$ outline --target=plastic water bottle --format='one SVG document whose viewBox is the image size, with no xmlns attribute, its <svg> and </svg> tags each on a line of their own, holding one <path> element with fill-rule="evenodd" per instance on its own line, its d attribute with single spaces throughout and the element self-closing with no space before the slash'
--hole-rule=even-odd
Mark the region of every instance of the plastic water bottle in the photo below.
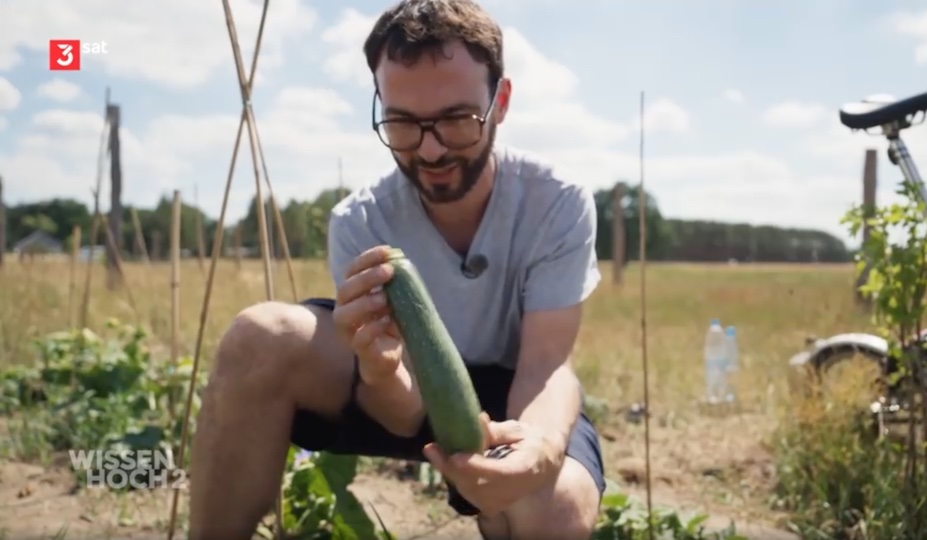
<svg viewBox="0 0 927 540">
<path fill-rule="evenodd" d="M 704 349 L 704 362 L 706 382 L 706 397 L 709 404 L 718 404 L 724 399 L 727 367 L 727 343 L 725 333 L 718 319 L 713 319 L 706 333 Z"/>
<path fill-rule="evenodd" d="M 736 330 L 734 326 L 728 326 L 725 331 L 726 345 L 726 353 L 725 355 L 726 365 L 724 381 L 726 402 L 734 402 L 736 399 L 736 394 L 730 380 L 730 375 L 739 371 L 739 350 L 737 341 Z"/>
</svg>

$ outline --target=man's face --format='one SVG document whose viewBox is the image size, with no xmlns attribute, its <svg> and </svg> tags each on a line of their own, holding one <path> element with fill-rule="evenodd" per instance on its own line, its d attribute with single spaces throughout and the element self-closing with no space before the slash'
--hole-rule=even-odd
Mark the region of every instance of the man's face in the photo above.
<svg viewBox="0 0 927 540">
<path fill-rule="evenodd" d="M 437 120 L 436 131 L 446 138 L 445 144 L 431 131 L 425 131 L 418 149 L 392 152 L 398 167 L 428 201 L 435 203 L 453 202 L 463 198 L 476 184 L 490 157 L 497 124 L 504 118 L 510 91 L 508 80 L 501 82 L 490 114 L 494 88 L 488 88 L 488 67 L 475 61 L 462 43 L 455 42 L 445 46 L 444 54 L 436 57 L 426 53 L 415 65 L 407 66 L 384 58 L 376 72 L 384 120 L 402 121 L 388 124 L 395 133 L 416 133 L 417 128 L 412 122 Z M 481 133 L 471 116 L 484 117 L 489 117 Z M 473 140 L 477 142 L 468 148 L 454 149 L 455 145 Z"/>
</svg>

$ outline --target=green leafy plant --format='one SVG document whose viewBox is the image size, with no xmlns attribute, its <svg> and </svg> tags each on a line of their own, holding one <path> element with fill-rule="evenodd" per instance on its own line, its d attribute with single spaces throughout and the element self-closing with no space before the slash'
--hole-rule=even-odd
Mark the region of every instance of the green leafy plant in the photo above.
<svg viewBox="0 0 927 540">
<path fill-rule="evenodd" d="M 35 342 L 36 359 L 32 365 L 17 366 L 0 374 L 0 407 L 7 415 L 12 415 L 7 453 L 23 460 L 45 457 L 52 453 L 70 450 L 143 450 L 176 452 L 182 428 L 179 404 L 186 395 L 192 372 L 192 359 L 180 358 L 176 366 L 163 360 L 155 360 L 144 343 L 146 335 L 142 330 L 112 320 L 107 323 L 105 337 L 88 330 L 54 333 Z M 199 398 L 195 395 L 193 416 L 199 408 Z M 205 378 L 200 376 L 196 384 L 202 386 Z"/>
<path fill-rule="evenodd" d="M 7 455 L 23 460 L 42 459 L 67 450 L 171 451 L 176 455 L 181 437 L 183 404 L 192 378 L 192 359 L 183 356 L 175 366 L 165 359 L 154 357 L 145 345 L 146 333 L 139 329 L 110 320 L 103 335 L 87 330 L 53 333 L 35 342 L 35 361 L 29 365 L 17 366 L 0 373 L 0 412 L 10 417 L 10 436 L 3 448 Z M 288 538 L 292 540 L 339 540 L 394 539 L 384 528 L 378 532 L 358 501 L 347 489 L 356 474 L 357 457 L 318 453 L 297 460 L 297 448 L 291 447 L 284 476 L 283 523 Z M 206 377 L 200 371 L 196 381 L 190 427 L 193 432 Z M 86 482 L 88 471 L 74 470 L 78 483 Z M 266 535 L 272 530 L 262 523 L 261 532 Z M 183 466 L 189 466 L 189 456 Z"/>
<path fill-rule="evenodd" d="M 921 334 L 925 310 L 924 295 L 927 290 L 927 238 L 925 234 L 924 205 L 919 199 L 918 186 L 905 182 L 899 190 L 900 202 L 880 208 L 855 207 L 843 219 L 855 236 L 867 223 L 871 231 L 857 255 L 857 272 L 869 271 L 861 292 L 871 301 L 873 321 L 878 331 L 888 342 L 891 356 L 898 360 L 898 374 L 885 383 L 897 385 L 900 401 L 910 406 L 906 433 L 899 440 L 882 436 L 881 430 L 869 412 L 826 404 L 803 412 L 803 416 L 781 430 L 777 441 L 778 475 L 777 503 L 793 512 L 793 521 L 804 538 L 821 539 L 881 539 L 914 538 L 927 529 L 927 448 L 920 442 L 927 433 L 923 421 L 926 403 L 923 385 L 912 383 L 923 376 L 923 351 L 916 337 Z"/>
<path fill-rule="evenodd" d="M 73 449 L 116 450 L 172 450 L 176 456 L 181 434 L 182 413 L 192 374 L 192 359 L 183 356 L 175 367 L 168 360 L 154 356 L 146 345 L 146 334 L 142 330 L 110 319 L 101 335 L 89 330 L 53 333 L 34 342 L 35 360 L 30 364 L 13 367 L 0 373 L 0 412 L 10 417 L 10 436 L 2 448 L 8 456 L 24 460 L 40 459 Z M 288 540 L 395 540 L 373 507 L 368 508 L 377 519 L 376 525 L 348 487 L 357 475 L 358 457 L 307 452 L 291 447 L 288 453 L 282 487 L 282 524 Z M 633 497 L 610 493 L 605 499 L 594 540 L 642 540 L 647 538 L 647 514 Z M 668 510 L 659 510 L 652 521 L 657 538 L 684 540 L 738 540 L 732 529 L 721 533 L 706 533 L 702 525 L 704 515 L 685 519 Z M 443 480 L 427 463 L 420 466 L 418 481 L 432 488 Z M 196 379 L 190 432 L 195 431 L 195 419 L 206 377 L 201 372 Z M 272 520 L 264 520 L 257 531 L 266 538 L 274 537 Z M 86 471 L 74 471 L 78 482 L 86 481 Z"/>
<path fill-rule="evenodd" d="M 747 540 L 737 534 L 733 522 L 725 530 L 710 532 L 703 526 L 708 517 L 702 513 L 685 518 L 672 510 L 664 508 L 654 508 L 652 520 L 648 520 L 647 508 L 636 498 L 626 494 L 612 493 L 605 496 L 602 502 L 603 509 L 591 540 L 650 540 L 649 526 L 653 526 L 653 538 L 659 540 Z"/>
<path fill-rule="evenodd" d="M 367 539 L 396 540 L 381 522 L 382 530 L 377 530 L 361 504 L 351 492 L 347 489 L 356 474 L 358 460 L 356 456 L 337 455 L 326 453 L 309 453 L 291 447 L 287 457 L 287 465 L 283 480 L 282 523 L 288 539 L 294 540 L 362 540 Z M 266 522 L 259 526 L 258 534 L 269 539 L 275 538 L 271 523 Z"/>
</svg>

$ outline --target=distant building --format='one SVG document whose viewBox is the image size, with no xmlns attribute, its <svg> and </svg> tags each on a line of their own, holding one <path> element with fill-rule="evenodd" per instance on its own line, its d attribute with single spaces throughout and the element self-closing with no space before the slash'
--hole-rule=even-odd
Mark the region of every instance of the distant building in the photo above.
<svg viewBox="0 0 927 540">
<path fill-rule="evenodd" d="M 20 240 L 13 245 L 13 252 L 22 256 L 27 255 L 56 254 L 63 252 L 63 247 L 62 243 L 47 233 L 41 230 L 36 230 Z"/>
<path fill-rule="evenodd" d="M 103 245 L 96 245 L 92 247 L 94 261 L 100 261 L 104 259 L 106 255 L 106 247 Z M 89 262 L 91 259 L 91 246 L 82 246 L 79 250 L 78 257 L 81 262 Z"/>
</svg>

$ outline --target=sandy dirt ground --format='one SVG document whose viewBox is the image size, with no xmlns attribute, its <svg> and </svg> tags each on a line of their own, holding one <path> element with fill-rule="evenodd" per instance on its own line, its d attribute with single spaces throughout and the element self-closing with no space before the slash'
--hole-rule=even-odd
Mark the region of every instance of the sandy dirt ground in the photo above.
<svg viewBox="0 0 927 540">
<path fill-rule="evenodd" d="M 135 493 L 119 496 L 96 490 L 77 491 L 69 472 L 64 466 L 43 467 L 22 463 L 0 462 L 0 539 L 146 539 L 167 539 L 172 493 L 166 490 L 147 493 Z M 418 484 L 402 479 L 398 466 L 376 474 L 366 473 L 358 476 L 351 489 L 364 504 L 373 506 L 393 533 L 403 540 L 424 539 L 479 539 L 474 520 L 454 515 L 444 503 L 444 492 L 426 494 Z M 654 504 L 684 508 L 695 503 L 675 492 L 666 482 L 657 482 L 654 491 Z M 739 531 L 750 538 L 777 540 L 796 538 L 769 525 L 737 523 Z M 732 519 L 721 514 L 713 514 L 709 528 L 723 528 Z M 641 471 L 635 471 L 635 464 L 628 460 L 622 467 L 623 472 L 629 479 Z M 178 523 L 182 524 L 187 516 L 184 510 L 187 497 L 182 494 Z M 643 490 L 632 485 L 627 490 L 643 498 Z M 178 526 L 175 538 L 184 538 L 184 531 Z"/>
</svg>

